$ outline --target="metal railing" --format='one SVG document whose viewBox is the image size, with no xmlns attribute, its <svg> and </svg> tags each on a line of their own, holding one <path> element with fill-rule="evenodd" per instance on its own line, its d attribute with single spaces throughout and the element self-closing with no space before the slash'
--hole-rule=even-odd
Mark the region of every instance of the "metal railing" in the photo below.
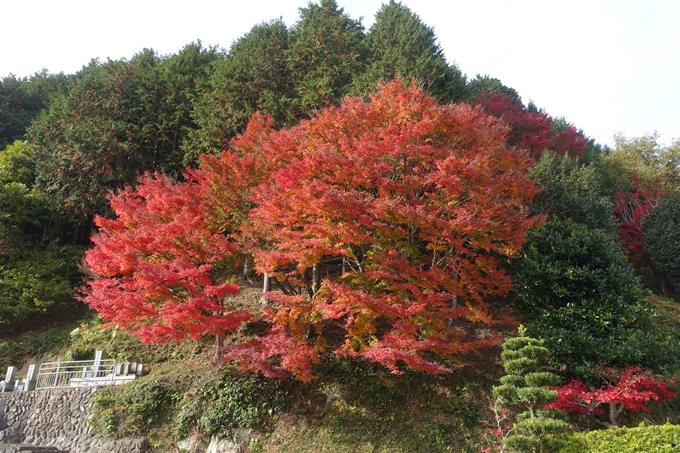
<svg viewBox="0 0 680 453">
<path fill-rule="evenodd" d="M 38 373 L 36 381 L 36 389 L 78 387 L 105 386 L 114 384 L 116 364 L 114 359 L 97 359 L 93 360 L 56 362 L 45 363 L 41 364 Z"/>
</svg>

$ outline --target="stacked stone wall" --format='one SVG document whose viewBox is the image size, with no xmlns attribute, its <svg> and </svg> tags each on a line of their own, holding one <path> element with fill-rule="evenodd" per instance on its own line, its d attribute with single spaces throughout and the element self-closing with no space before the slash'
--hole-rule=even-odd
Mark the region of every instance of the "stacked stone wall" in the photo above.
<svg viewBox="0 0 680 453">
<path fill-rule="evenodd" d="M 50 446 L 76 453 L 141 453 L 147 451 L 148 446 L 146 439 L 127 439 L 116 441 L 103 437 L 92 430 L 88 422 L 92 414 L 93 404 L 90 400 L 96 395 L 99 388 L 54 389 L 22 392 L 1 393 L 0 414 L 0 453 L 4 451 L 15 451 L 8 444 L 28 444 L 38 446 Z"/>
</svg>

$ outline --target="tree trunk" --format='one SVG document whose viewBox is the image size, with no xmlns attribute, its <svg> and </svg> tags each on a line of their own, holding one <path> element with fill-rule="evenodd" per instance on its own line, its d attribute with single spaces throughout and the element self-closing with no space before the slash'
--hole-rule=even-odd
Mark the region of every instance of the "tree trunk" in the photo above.
<svg viewBox="0 0 680 453">
<path fill-rule="evenodd" d="M 625 405 L 621 403 L 609 403 L 609 407 L 610 411 L 609 412 L 610 422 L 612 426 L 618 426 L 618 418 L 623 411 L 625 407 Z"/>
<path fill-rule="evenodd" d="M 218 359 L 220 355 L 220 348 L 221 350 L 223 344 L 223 340 L 221 336 L 217 335 L 215 335 L 216 342 L 215 343 L 216 347 L 215 348 L 215 359 Z"/>
<path fill-rule="evenodd" d="M 319 265 L 318 263 L 313 265 L 312 272 L 312 297 L 319 290 L 320 284 Z"/>
<path fill-rule="evenodd" d="M 249 284 L 253 284 L 253 282 L 249 274 L 250 270 L 250 263 L 248 258 L 245 258 L 243 266 L 243 279 L 249 283 Z"/>
<path fill-rule="evenodd" d="M 263 289 L 263 293 L 261 298 L 260 301 L 261 306 L 264 307 L 268 304 L 268 301 L 266 297 L 266 293 L 271 291 L 271 282 L 268 274 L 264 273 Z"/>
</svg>

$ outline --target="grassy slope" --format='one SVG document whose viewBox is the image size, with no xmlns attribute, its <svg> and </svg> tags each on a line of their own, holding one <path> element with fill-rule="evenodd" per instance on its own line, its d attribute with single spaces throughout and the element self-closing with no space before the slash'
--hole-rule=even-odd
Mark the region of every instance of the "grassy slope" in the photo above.
<svg viewBox="0 0 680 453">
<path fill-rule="evenodd" d="M 445 376 L 431 376 L 413 372 L 394 375 L 375 365 L 328 358 L 318 372 L 319 379 L 309 384 L 292 381 L 285 381 L 279 390 L 286 396 L 283 409 L 263 418 L 263 422 L 251 430 L 251 452 L 323 452 L 475 452 L 488 445 L 487 430 L 489 419 L 490 388 L 497 383 L 502 372 L 498 349 L 467 357 L 468 364 Z M 215 360 L 215 346 L 212 339 L 196 342 L 155 346 L 144 345 L 114 329 L 102 329 L 91 313 L 76 308 L 57 318 L 24 324 L 23 331 L 0 331 L 0 361 L 3 366 L 22 363 L 29 356 L 40 356 L 58 359 L 86 356 L 101 348 L 117 360 L 133 360 L 147 364 L 149 375 L 129 386 L 126 397 L 140 399 L 140 413 L 115 428 L 121 432 L 148 435 L 158 451 L 169 452 L 177 437 L 196 430 L 190 426 L 200 424 L 200 414 L 186 412 L 187 408 L 203 406 L 210 390 L 219 387 L 223 365 Z M 675 402 L 669 405 L 655 407 L 652 415 L 644 417 L 651 422 L 669 421 L 676 423 L 680 409 Z M 123 389 L 117 388 L 109 401 L 112 407 L 110 423 L 114 418 L 116 404 L 123 405 L 127 413 L 130 406 L 121 399 Z M 235 303 L 254 308 L 257 302 L 257 291 L 245 292 Z M 679 319 L 676 305 L 657 298 L 657 305 Z M 243 403 L 243 410 L 258 410 L 252 401 Z M 636 423 L 640 418 L 628 418 L 628 423 Z"/>
</svg>

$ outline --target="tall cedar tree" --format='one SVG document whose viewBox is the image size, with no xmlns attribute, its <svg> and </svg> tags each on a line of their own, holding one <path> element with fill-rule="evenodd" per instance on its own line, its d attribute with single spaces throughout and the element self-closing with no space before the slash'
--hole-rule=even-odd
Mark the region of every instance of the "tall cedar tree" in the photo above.
<svg viewBox="0 0 680 453">
<path fill-rule="evenodd" d="M 84 218 L 102 211 L 108 204 L 106 197 L 108 192 L 133 183 L 145 171 L 160 170 L 171 173 L 182 170 L 184 166 L 180 143 L 185 130 L 192 127 L 189 101 L 197 81 L 207 77 L 205 69 L 214 56 L 214 51 L 201 48 L 200 44 L 192 44 L 170 58 L 159 58 L 152 50 L 146 50 L 127 61 L 92 62 L 77 75 L 67 94 L 55 98 L 47 111 L 38 118 L 29 129 L 29 138 L 35 147 L 39 185 L 54 197 L 76 218 Z"/>
<path fill-rule="evenodd" d="M 184 148 L 193 158 L 204 153 L 218 154 L 228 148 L 230 140 L 238 133 L 243 132 L 251 116 L 257 111 L 271 115 L 275 120 L 278 127 L 290 125 L 293 114 L 292 104 L 295 97 L 292 76 L 287 60 L 289 33 L 284 23 L 278 20 L 254 26 L 249 33 L 238 39 L 232 46 L 226 59 L 217 61 L 205 91 L 196 100 L 193 113 L 193 117 L 199 128 L 189 136 Z"/>
<path fill-rule="evenodd" d="M 477 336 L 475 327 L 496 323 L 485 301 L 486 296 L 506 295 L 512 284 L 500 265 L 503 258 L 515 254 L 526 241 L 525 230 L 542 220 L 529 217 L 528 205 L 538 190 L 526 172 L 532 161 L 525 153 L 505 146 L 506 126 L 469 105 L 441 105 L 414 86 L 406 87 L 398 80 L 384 85 L 368 102 L 358 98 L 347 98 L 340 107 L 329 108 L 299 126 L 277 132 L 254 128 L 253 142 L 274 162 L 271 182 L 266 181 L 252 192 L 253 207 L 243 231 L 244 240 L 253 248 L 257 271 L 273 276 L 280 291 L 267 294 L 270 303 L 261 312 L 271 328 L 263 335 L 230 350 L 226 358 L 238 360 L 240 367 L 279 377 L 293 371 L 300 380 L 313 379 L 312 366 L 324 351 L 380 362 L 397 374 L 405 366 L 437 374 L 449 370 L 437 360 L 501 341 L 497 336 Z"/>
<path fill-rule="evenodd" d="M 501 119 L 508 123 L 511 129 L 508 139 L 509 144 L 527 149 L 535 159 L 540 159 L 544 150 L 551 150 L 560 155 L 567 153 L 581 157 L 588 148 L 588 143 L 572 125 L 563 131 L 553 127 L 553 119 L 542 111 L 533 111 L 525 107 L 521 101 L 510 95 L 496 93 L 492 93 L 485 96 L 479 96 L 473 99 L 473 104 L 481 105 L 486 113 Z"/>
<path fill-rule="evenodd" d="M 447 63 L 441 48 L 437 43 L 434 30 L 426 25 L 407 7 L 398 2 L 391 1 L 383 5 L 376 15 L 376 21 L 366 36 L 368 59 L 366 71 L 357 80 L 356 84 L 363 92 L 367 92 L 369 87 L 379 82 L 389 81 L 397 77 L 407 80 L 416 79 L 423 87 L 427 93 L 442 102 L 458 101 L 462 99 L 466 90 L 465 77 L 457 67 Z"/>
<path fill-rule="evenodd" d="M 310 2 L 307 8 L 300 8 L 300 18 L 291 31 L 291 42 L 289 52 L 289 66 L 292 70 L 298 99 L 298 107 L 302 114 L 310 114 L 313 110 L 332 105 L 337 105 L 348 92 L 353 79 L 365 70 L 364 30 L 360 22 L 352 19 L 337 4 L 336 0 L 321 0 L 318 5 Z"/>
</svg>

